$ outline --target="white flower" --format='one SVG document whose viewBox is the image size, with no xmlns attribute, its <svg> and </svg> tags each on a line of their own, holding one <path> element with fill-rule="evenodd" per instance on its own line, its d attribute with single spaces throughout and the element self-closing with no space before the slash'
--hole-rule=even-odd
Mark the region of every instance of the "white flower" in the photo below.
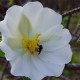
<svg viewBox="0 0 80 80">
<path fill-rule="evenodd" d="M 0 44 L 0 48 L 5 52 L 5 56 L 8 61 L 10 61 L 11 67 L 11 73 L 16 76 L 25 76 L 31 78 L 31 80 L 40 80 L 46 76 L 55 76 L 57 77 L 61 75 L 64 68 L 65 64 L 69 63 L 71 59 L 72 53 L 69 43 L 71 39 L 71 36 L 68 30 L 67 29 L 63 29 L 63 27 L 61 24 L 62 19 L 61 15 L 52 10 L 48 8 L 47 7 L 43 8 L 42 4 L 38 2 L 28 2 L 27 4 L 22 7 L 16 5 L 9 8 L 3 21 L 0 22 L 0 31 L 2 34 L 2 41 Z"/>
</svg>

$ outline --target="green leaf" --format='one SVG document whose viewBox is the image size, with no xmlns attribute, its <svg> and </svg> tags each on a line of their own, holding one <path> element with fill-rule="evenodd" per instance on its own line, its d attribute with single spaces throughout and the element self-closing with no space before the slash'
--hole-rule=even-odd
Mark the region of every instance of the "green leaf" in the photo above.
<svg viewBox="0 0 80 80">
<path fill-rule="evenodd" d="M 14 0 L 7 0 L 10 2 L 8 3 L 9 5 L 13 4 Z"/>
<path fill-rule="evenodd" d="M 0 57 L 5 57 L 5 53 L 0 49 Z"/>
<path fill-rule="evenodd" d="M 28 78 L 28 77 L 24 77 L 21 79 L 26 80 L 32 80 Z"/>
<path fill-rule="evenodd" d="M 0 4 L 2 1 L 3 0 L 0 0 Z"/>
<path fill-rule="evenodd" d="M 62 25 L 66 26 L 68 18 L 68 16 L 67 16 L 65 17 L 64 17 L 62 21 Z"/>
</svg>

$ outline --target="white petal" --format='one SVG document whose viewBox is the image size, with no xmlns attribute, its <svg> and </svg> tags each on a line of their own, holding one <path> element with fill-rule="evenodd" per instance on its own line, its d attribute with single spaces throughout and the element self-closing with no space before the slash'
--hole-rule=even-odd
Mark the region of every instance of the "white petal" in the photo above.
<svg viewBox="0 0 80 80">
<path fill-rule="evenodd" d="M 31 59 L 29 55 L 28 54 L 24 54 L 23 57 L 19 57 L 16 59 L 12 61 L 10 61 L 10 62 L 12 66 L 11 73 L 16 76 L 25 76 L 31 78 L 33 80 L 40 80 L 45 76 L 43 74 L 39 72 L 31 61 Z"/>
<path fill-rule="evenodd" d="M 7 21 L 6 20 L 7 25 L 10 30 L 12 34 L 16 36 L 17 35 L 19 35 L 18 28 L 19 23 L 22 15 L 23 8 L 19 6 L 15 5 L 13 6 L 7 10 L 6 15 L 5 17 Z"/>
<path fill-rule="evenodd" d="M 60 65 L 59 64 L 55 64 L 47 62 L 44 63 L 44 64 L 47 69 L 51 72 L 49 75 L 50 76 L 54 76 L 59 77 L 62 73 L 65 66 L 64 64 Z"/>
<path fill-rule="evenodd" d="M 67 45 L 59 49 L 51 51 L 42 51 L 39 56 L 42 60 L 53 63 L 57 64 L 61 64 L 59 65 L 69 63 L 71 61 L 72 53 L 70 46 L 71 45 Z"/>
<path fill-rule="evenodd" d="M 22 44 L 20 43 L 22 43 L 21 39 L 12 37 L 13 38 L 8 38 L 6 43 L 9 45 L 12 50 L 21 49 L 22 48 Z"/>
<path fill-rule="evenodd" d="M 24 76 L 29 77 L 30 77 L 32 70 L 32 68 L 31 65 L 32 67 L 31 62 L 31 58 L 29 54 L 27 53 L 25 53 L 23 57 L 23 68 Z"/>
<path fill-rule="evenodd" d="M 37 17 L 38 17 L 40 13 L 43 8 L 42 4 L 41 3 L 36 1 L 37 2 L 29 2 L 25 5 L 23 6 L 24 10 L 24 14 L 28 17 L 32 25 L 34 26 L 35 22 L 37 21 Z"/>
<path fill-rule="evenodd" d="M 54 39 L 54 33 L 55 35 L 56 31 L 58 31 L 62 30 L 63 26 L 62 25 L 59 25 L 52 27 L 43 33 L 41 35 L 39 38 L 43 45 L 43 42 L 45 45 L 45 41 L 47 44 L 52 38 L 53 37 Z"/>
<path fill-rule="evenodd" d="M 11 66 L 11 74 L 15 75 L 16 76 L 24 76 L 23 65 L 23 56 L 18 56 L 15 60 L 11 61 L 10 60 Z"/>
<path fill-rule="evenodd" d="M 53 35 L 52 38 L 49 39 L 49 40 L 42 44 L 45 51 L 51 51 L 56 50 L 62 47 L 63 47 L 69 43 L 72 37 L 71 36 L 70 32 L 66 29 L 59 29 L 61 30 L 57 30 Z"/>
<path fill-rule="evenodd" d="M 44 64 L 43 63 L 38 57 L 37 55 L 37 57 L 33 57 L 32 60 L 33 63 L 40 72 L 46 76 L 51 73 L 46 69 Z"/>
<path fill-rule="evenodd" d="M 31 69 L 32 72 L 30 76 L 31 80 L 43 80 L 41 79 L 45 77 L 45 76 L 36 66 L 34 63 L 34 61 L 32 61 L 31 66 L 32 64 Z M 39 65 L 38 67 L 40 67 Z M 33 60 L 33 59 L 32 58 L 32 60 Z"/>
<path fill-rule="evenodd" d="M 62 65 L 55 64 L 45 61 L 41 60 L 38 56 L 38 58 L 36 57 L 34 58 L 32 59 L 34 60 L 32 60 L 37 70 L 38 69 L 41 73 L 45 74 L 44 77 L 49 76 L 60 76 L 61 75 L 64 68 L 64 64 Z"/>
<path fill-rule="evenodd" d="M 9 35 L 10 37 L 11 35 L 11 34 L 7 27 L 6 22 L 5 20 L 4 20 L 0 22 L 0 31 L 2 34 L 2 40 L 5 40 L 6 41 Z"/>
<path fill-rule="evenodd" d="M 30 34 L 32 29 L 32 26 L 28 18 L 24 15 L 22 15 L 19 25 L 19 31 L 23 36 L 23 34 L 27 35 L 27 38 Z"/>
<path fill-rule="evenodd" d="M 35 30 L 36 31 L 39 33 L 42 33 L 46 31 L 52 27 L 52 26 L 55 27 L 56 25 L 60 25 L 61 23 L 62 18 L 61 15 L 52 10 L 48 8 L 44 8 L 40 14 L 39 19 L 38 17 L 35 27 L 36 25 Z"/>
<path fill-rule="evenodd" d="M 72 38 L 72 37 L 68 29 L 61 29 L 61 30 L 56 32 L 55 35 L 57 36 L 66 38 L 66 41 L 70 41 Z"/>
<path fill-rule="evenodd" d="M 12 60 L 16 60 L 14 59 L 17 58 L 17 57 L 23 55 L 21 54 L 25 54 L 24 53 L 23 49 L 17 50 L 18 51 L 14 51 L 7 45 L 5 45 L 7 44 L 3 42 L 0 44 L 0 48 L 3 52 L 4 51 L 6 59 L 10 61 Z"/>
</svg>

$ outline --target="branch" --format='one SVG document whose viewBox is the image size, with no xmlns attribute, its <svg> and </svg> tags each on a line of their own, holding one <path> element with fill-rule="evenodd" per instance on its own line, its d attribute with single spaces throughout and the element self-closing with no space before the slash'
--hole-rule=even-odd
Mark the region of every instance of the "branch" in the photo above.
<svg viewBox="0 0 80 80">
<path fill-rule="evenodd" d="M 46 76 L 48 77 L 46 77 L 43 79 L 41 80 L 52 80 L 52 77 Z"/>
<path fill-rule="evenodd" d="M 80 24 L 79 24 L 74 31 L 72 35 L 73 35 L 72 39 L 70 43 L 72 44 L 72 43 L 77 41 L 80 36 Z"/>
<path fill-rule="evenodd" d="M 27 2 L 31 0 L 14 0 L 14 4 L 22 6 Z"/>
<path fill-rule="evenodd" d="M 71 19 L 72 15 L 70 14 L 68 18 L 67 23 L 65 28 L 69 28 L 69 26 Z"/>
<path fill-rule="evenodd" d="M 0 64 L 4 65 L 4 64 L 6 61 L 6 59 L 2 57 L 0 57 Z"/>
<path fill-rule="evenodd" d="M 65 12 L 61 15 L 64 17 L 72 14 L 80 11 L 80 7 L 76 7 L 78 8 L 75 8 L 66 12 Z"/>
<path fill-rule="evenodd" d="M 8 61 L 7 61 L 4 66 L 2 73 L 0 80 L 4 80 L 3 79 L 5 72 L 6 68 L 8 64 Z"/>
<path fill-rule="evenodd" d="M 59 79 L 62 80 L 72 80 L 64 76 L 60 76 Z"/>
<path fill-rule="evenodd" d="M 80 64 L 67 64 L 65 67 L 66 70 L 75 70 L 73 71 L 77 70 L 80 70 Z"/>
<path fill-rule="evenodd" d="M 16 4 L 22 6 L 23 5 L 21 1 L 22 0 L 14 0 L 14 4 Z"/>
</svg>

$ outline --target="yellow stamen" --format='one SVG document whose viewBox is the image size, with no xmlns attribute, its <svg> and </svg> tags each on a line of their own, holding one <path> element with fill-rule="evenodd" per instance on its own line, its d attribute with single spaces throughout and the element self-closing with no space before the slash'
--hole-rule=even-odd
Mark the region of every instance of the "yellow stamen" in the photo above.
<svg viewBox="0 0 80 80">
<path fill-rule="evenodd" d="M 29 40 L 23 32 L 23 35 L 22 44 L 25 49 L 30 52 L 31 55 L 33 55 L 37 52 L 39 51 L 39 36 L 42 34 L 36 34 L 33 38 Z"/>
</svg>

